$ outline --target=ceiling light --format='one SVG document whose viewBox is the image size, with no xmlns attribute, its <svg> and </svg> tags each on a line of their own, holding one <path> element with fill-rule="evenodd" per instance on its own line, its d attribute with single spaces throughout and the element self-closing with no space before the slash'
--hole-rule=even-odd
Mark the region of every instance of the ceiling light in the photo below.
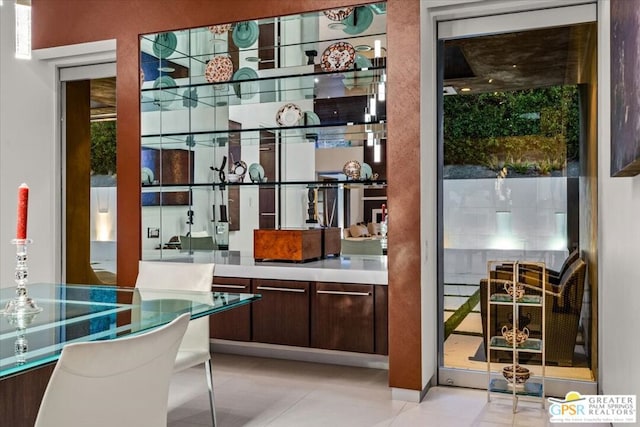
<svg viewBox="0 0 640 427">
<path fill-rule="evenodd" d="M 493 83 L 493 78 L 490 78 L 488 81 L 488 83 Z"/>
<path fill-rule="evenodd" d="M 513 68 L 517 68 L 517 65 L 515 64 L 512 65 Z"/>
<path fill-rule="evenodd" d="M 461 92 L 467 92 L 471 91 L 471 88 L 467 87 L 463 87 L 465 88 L 461 88 Z"/>
</svg>

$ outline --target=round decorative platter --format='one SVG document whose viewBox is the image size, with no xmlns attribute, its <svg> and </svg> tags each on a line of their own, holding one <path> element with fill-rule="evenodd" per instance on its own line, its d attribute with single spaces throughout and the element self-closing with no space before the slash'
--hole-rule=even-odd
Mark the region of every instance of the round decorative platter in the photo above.
<svg viewBox="0 0 640 427">
<path fill-rule="evenodd" d="M 346 42 L 338 42 L 329 46 L 324 52 L 321 59 L 321 67 L 323 71 L 327 72 L 347 70 L 353 66 L 355 59 L 355 50 L 351 44 Z"/>
<path fill-rule="evenodd" d="M 217 25 L 213 25 L 208 27 L 208 30 L 213 34 L 214 34 L 218 35 L 223 34 L 231 30 L 232 26 L 232 24 L 219 24 Z"/>
<path fill-rule="evenodd" d="M 353 13 L 355 7 L 343 7 L 339 8 L 331 9 L 323 11 L 324 15 L 330 20 L 335 21 L 342 21 Z"/>
<path fill-rule="evenodd" d="M 364 180 L 371 180 L 373 175 L 373 172 L 371 166 L 367 163 L 362 163 L 361 165 L 360 174 L 360 178 Z"/>
<path fill-rule="evenodd" d="M 259 28 L 258 24 L 254 21 L 245 21 L 237 23 L 233 29 L 232 35 L 232 39 L 235 45 L 239 48 L 247 48 L 254 44 L 257 40 L 259 35 Z"/>
<path fill-rule="evenodd" d="M 361 170 L 361 164 L 355 160 L 351 160 L 346 163 L 343 168 L 343 172 L 347 177 L 349 179 L 356 180 L 360 180 Z"/>
<path fill-rule="evenodd" d="M 154 100 L 164 108 L 169 107 L 177 97 L 177 90 L 171 91 L 162 90 L 158 90 L 153 92 Z M 167 75 L 162 75 L 155 80 L 153 86 L 156 89 L 164 89 L 177 86 L 175 80 L 171 77 Z"/>
<path fill-rule="evenodd" d="M 357 71 L 352 74 L 347 76 L 342 80 L 346 88 L 351 89 L 357 86 L 365 86 L 370 84 L 373 80 L 373 71 Z M 356 53 L 355 58 L 355 68 L 360 70 L 372 67 L 372 63 L 369 58 L 361 54 Z"/>
<path fill-rule="evenodd" d="M 320 125 L 320 119 L 319 117 L 315 112 L 311 111 L 305 111 L 302 115 L 297 124 L 301 126 L 313 126 Z"/>
<path fill-rule="evenodd" d="M 233 72 L 233 64 L 230 58 L 226 56 L 218 55 L 220 56 L 214 56 L 208 63 L 205 70 L 205 79 L 211 83 L 228 81 L 231 79 Z"/>
<path fill-rule="evenodd" d="M 296 125 L 303 116 L 302 111 L 296 104 L 291 103 L 287 103 L 278 110 L 276 114 L 276 123 L 281 126 L 292 126 Z"/>
<path fill-rule="evenodd" d="M 249 167 L 248 171 L 249 175 L 250 178 L 252 182 L 263 182 L 264 178 L 264 170 L 262 166 L 258 163 L 252 163 Z"/>
<path fill-rule="evenodd" d="M 235 83 L 232 85 L 236 96 L 241 99 L 249 99 L 253 98 L 255 94 L 259 92 L 259 85 L 257 81 L 249 81 L 251 82 Z M 259 77 L 257 72 L 253 68 L 247 67 L 242 67 L 235 72 L 232 77 L 232 81 L 251 80 L 258 79 Z"/>
<path fill-rule="evenodd" d="M 166 58 L 174 52 L 177 45 L 177 36 L 172 32 L 164 32 L 156 35 L 152 46 L 154 54 L 159 58 Z"/>
<path fill-rule="evenodd" d="M 367 6 L 359 6 L 361 7 L 356 7 L 355 11 L 342 22 L 345 24 L 344 32 L 348 34 L 353 35 L 359 34 L 365 31 L 370 26 L 373 21 L 373 13 L 371 9 Z"/>
</svg>

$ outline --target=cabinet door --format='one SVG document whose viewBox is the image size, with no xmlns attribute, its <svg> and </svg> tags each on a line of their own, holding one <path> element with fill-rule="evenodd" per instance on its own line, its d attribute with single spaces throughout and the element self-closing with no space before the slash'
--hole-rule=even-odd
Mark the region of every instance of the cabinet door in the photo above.
<svg viewBox="0 0 640 427">
<path fill-rule="evenodd" d="M 326 283 L 318 282 L 315 287 L 312 300 L 312 346 L 319 348 L 370 353 L 374 353 L 374 302 L 373 285 L 367 285 Z"/>
<path fill-rule="evenodd" d="M 253 341 L 267 343 L 309 347 L 309 282 L 286 281 L 254 279 L 252 285 L 252 293 L 262 294 L 262 299 L 251 304 L 252 316 L 252 335 Z"/>
<path fill-rule="evenodd" d="M 209 316 L 210 322 L 210 337 L 215 338 L 240 341 L 251 341 L 251 312 L 250 305 L 246 305 L 234 309 Z M 244 293 L 250 293 L 250 279 L 244 278 L 213 277 L 212 291 L 217 292 Z"/>
</svg>

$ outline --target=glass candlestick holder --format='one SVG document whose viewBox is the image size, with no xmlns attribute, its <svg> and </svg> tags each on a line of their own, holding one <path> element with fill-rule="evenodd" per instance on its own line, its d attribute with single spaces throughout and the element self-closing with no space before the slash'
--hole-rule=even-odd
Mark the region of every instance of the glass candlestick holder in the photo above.
<svg viewBox="0 0 640 427">
<path fill-rule="evenodd" d="M 16 246 L 16 266 L 15 270 L 16 296 L 7 303 L 1 313 L 7 316 L 35 314 L 42 312 L 42 308 L 37 306 L 36 302 L 28 296 L 27 286 L 28 280 L 27 253 L 27 246 L 32 243 L 32 239 L 14 239 L 10 242 Z"/>
</svg>

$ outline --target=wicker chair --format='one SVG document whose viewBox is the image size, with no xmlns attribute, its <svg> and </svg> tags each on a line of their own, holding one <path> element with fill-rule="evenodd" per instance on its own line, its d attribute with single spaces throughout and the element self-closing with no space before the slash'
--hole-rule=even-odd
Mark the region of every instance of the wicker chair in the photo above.
<svg viewBox="0 0 640 427">
<path fill-rule="evenodd" d="M 548 281 L 545 293 L 546 331 L 545 335 L 546 363 L 561 366 L 572 366 L 581 312 L 586 272 L 586 263 L 578 257 L 564 269 L 557 285 Z M 516 326 L 521 329 L 527 326 L 530 332 L 530 338 L 541 338 L 541 309 L 521 306 Z M 491 336 L 500 336 L 502 327 L 507 324 L 513 324 L 512 308 L 507 305 L 491 305 L 491 311 L 489 332 Z M 512 273 L 508 271 L 499 270 L 491 272 L 491 294 L 503 292 L 504 283 L 513 281 Z M 520 275 L 519 282 L 526 284 L 526 293 L 531 294 L 540 294 L 541 286 L 540 275 L 527 272 Z M 488 288 L 487 279 L 482 279 L 480 283 L 481 298 L 480 303 L 484 341 L 486 348 L 487 330 L 487 292 Z M 512 356 L 510 352 L 492 351 L 492 362 L 510 361 Z M 527 353 L 520 353 L 521 359 L 526 362 Z M 540 357 L 531 355 L 530 361 L 534 361 Z"/>
</svg>

